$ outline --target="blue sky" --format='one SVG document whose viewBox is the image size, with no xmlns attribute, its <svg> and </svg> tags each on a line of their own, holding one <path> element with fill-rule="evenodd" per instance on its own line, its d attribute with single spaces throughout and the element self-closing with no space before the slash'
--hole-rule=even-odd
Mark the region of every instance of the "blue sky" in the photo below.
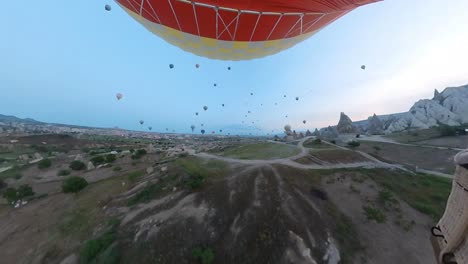
<svg viewBox="0 0 468 264">
<path fill-rule="evenodd" d="M 193 123 L 199 131 L 203 122 L 207 131 L 222 129 L 232 133 L 247 133 L 252 131 L 242 121 L 258 128 L 265 132 L 280 131 L 286 123 L 299 130 L 311 129 L 337 123 L 341 111 L 345 112 L 355 121 L 371 115 L 407 111 L 417 99 L 432 97 L 433 89 L 468 84 L 468 37 L 466 26 L 468 22 L 468 0 L 388 0 L 359 8 L 329 26 L 311 38 L 282 53 L 262 59 L 238 62 L 217 61 L 196 56 L 172 46 L 150 33 L 111 1 L 92 0 L 72 1 L 48 0 L 43 1 L 6 1 L 0 10 L 0 113 L 33 118 L 42 121 L 90 126 L 141 129 L 152 126 L 154 131 L 174 130 L 187 133 Z M 114 100 L 117 92 L 124 93 L 124 100 Z M 110 13 L 103 10 L 108 2 L 114 7 Z M 359 68 L 362 64 L 368 65 L 364 72 Z M 144 126 L 139 125 L 140 118 L 146 121 Z M 205 112 L 202 108 L 205 104 L 210 108 Z M 198 63 L 202 66 L 198 70 L 193 66 Z M 172 70 L 167 66 L 171 63 L 176 67 Z M 248 110 L 253 113 L 245 118 Z"/>
</svg>

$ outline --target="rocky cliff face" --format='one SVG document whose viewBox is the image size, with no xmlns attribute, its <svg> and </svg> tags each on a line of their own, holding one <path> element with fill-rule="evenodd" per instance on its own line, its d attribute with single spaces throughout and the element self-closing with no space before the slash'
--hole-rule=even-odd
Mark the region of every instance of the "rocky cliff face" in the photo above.
<svg viewBox="0 0 468 264">
<path fill-rule="evenodd" d="M 345 113 L 341 112 L 339 122 L 336 128 L 339 133 L 355 133 L 356 131 L 356 127 L 354 126 L 352 121 Z"/>
<path fill-rule="evenodd" d="M 447 88 L 440 92 L 436 89 L 433 98 L 420 100 L 413 105 L 408 112 L 380 116 L 374 115 L 366 120 L 349 123 L 350 119 L 343 113 L 337 128 L 338 132 L 343 133 L 352 133 L 351 125 L 355 128 L 359 127 L 364 132 L 371 134 L 385 134 L 412 129 L 423 129 L 444 124 L 452 126 L 456 126 L 468 123 L 468 85 L 458 87 L 453 87 Z M 347 117 L 347 119 L 343 117 L 343 115 Z"/>
</svg>

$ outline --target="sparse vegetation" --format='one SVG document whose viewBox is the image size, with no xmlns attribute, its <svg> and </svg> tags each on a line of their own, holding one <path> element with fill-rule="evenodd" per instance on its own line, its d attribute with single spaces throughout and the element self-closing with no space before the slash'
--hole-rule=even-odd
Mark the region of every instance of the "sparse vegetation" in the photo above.
<svg viewBox="0 0 468 264">
<path fill-rule="evenodd" d="M 70 163 L 69 168 L 76 171 L 83 170 L 87 167 L 86 166 L 83 162 L 78 160 L 75 160 Z"/>
<path fill-rule="evenodd" d="M 90 160 L 93 164 L 95 166 L 100 165 L 105 163 L 106 161 L 104 156 L 94 156 L 96 157 L 92 157 Z"/>
<path fill-rule="evenodd" d="M 377 222 L 378 223 L 382 223 L 386 222 L 386 217 L 385 215 L 380 209 L 369 206 L 364 206 L 363 209 L 366 216 L 368 220 L 373 220 Z"/>
<path fill-rule="evenodd" d="M 144 171 L 138 170 L 139 171 L 134 171 L 129 173 L 128 176 L 128 180 L 133 183 L 135 182 L 145 174 Z"/>
<path fill-rule="evenodd" d="M 37 163 L 38 168 L 41 169 L 45 169 L 51 167 L 52 163 L 53 162 L 49 159 L 46 158 L 41 160 Z"/>
<path fill-rule="evenodd" d="M 135 151 L 134 151 L 132 156 L 130 157 L 133 159 L 139 159 L 143 156 L 147 154 L 147 151 L 144 149 L 139 149 Z"/>
<path fill-rule="evenodd" d="M 70 175 L 71 171 L 70 173 L 70 170 L 64 169 L 60 170 L 59 170 L 57 174 L 59 176 L 65 176 Z"/>
<path fill-rule="evenodd" d="M 18 187 L 17 189 L 12 187 L 7 188 L 3 194 L 3 196 L 10 204 L 14 204 L 16 201 L 33 196 L 35 194 L 32 189 L 32 187 L 26 184 Z"/>
<path fill-rule="evenodd" d="M 210 264 L 214 262 L 215 255 L 212 249 L 208 247 L 195 247 L 192 251 L 192 255 L 195 260 L 199 263 L 204 264 Z"/>
<path fill-rule="evenodd" d="M 108 154 L 105 156 L 105 160 L 107 163 L 111 163 L 115 161 L 116 159 L 116 155 L 114 154 Z"/>
<path fill-rule="evenodd" d="M 112 222 L 105 232 L 97 238 L 86 241 L 82 247 L 80 251 L 80 264 L 97 263 L 119 263 L 120 256 L 119 252 L 116 248 L 111 246 L 115 242 L 117 238 L 117 228 L 119 221 Z"/>
<path fill-rule="evenodd" d="M 114 168 L 113 166 L 113 171 L 117 172 L 122 170 L 123 169 L 119 166 L 115 166 Z"/>
<path fill-rule="evenodd" d="M 88 184 L 88 183 L 85 179 L 81 177 L 74 176 L 68 178 L 63 182 L 62 189 L 64 193 L 76 193 L 80 191 L 85 188 Z"/>
<path fill-rule="evenodd" d="M 243 145 L 237 147 L 229 148 L 222 153 L 223 156 L 241 159 L 268 159 L 283 158 L 295 155 L 301 151 L 297 147 L 289 145 L 284 144 L 268 143 L 256 143 L 254 144 Z"/>
<path fill-rule="evenodd" d="M 161 192 L 163 187 L 162 183 L 158 183 L 154 184 L 151 184 L 147 186 L 142 190 L 128 200 L 128 206 L 131 206 L 140 203 L 145 203 L 151 201 L 157 194 Z"/>
<path fill-rule="evenodd" d="M 358 141 L 353 140 L 353 141 L 348 142 L 347 145 L 352 148 L 355 148 L 360 146 L 360 142 Z"/>
<path fill-rule="evenodd" d="M 327 211 L 332 220 L 330 223 L 333 223 L 332 229 L 333 235 L 337 240 L 339 244 L 340 248 L 340 252 L 341 262 L 339 263 L 348 264 L 353 263 L 353 256 L 363 250 L 364 248 L 360 241 L 358 233 L 356 229 L 351 220 L 342 213 L 332 204 L 328 204 Z"/>
<path fill-rule="evenodd" d="M 375 170 L 379 173 L 373 175 L 369 174 L 372 179 L 388 190 L 396 194 L 407 203 L 414 208 L 423 213 L 430 215 L 435 220 L 441 217 L 445 209 L 447 199 L 451 189 L 451 183 L 450 179 L 422 174 L 413 175 L 408 173 L 401 172 L 397 173 L 389 171 Z"/>
</svg>

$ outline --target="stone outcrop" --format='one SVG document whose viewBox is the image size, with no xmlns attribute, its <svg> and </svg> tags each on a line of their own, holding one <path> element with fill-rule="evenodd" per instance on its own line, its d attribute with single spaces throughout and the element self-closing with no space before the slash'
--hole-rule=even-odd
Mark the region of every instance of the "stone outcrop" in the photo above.
<svg viewBox="0 0 468 264">
<path fill-rule="evenodd" d="M 358 133 L 360 129 L 362 133 L 375 134 L 385 134 L 402 131 L 409 130 L 425 129 L 443 124 L 451 126 L 457 126 L 468 123 L 468 85 L 458 87 L 453 87 L 447 88 L 440 92 L 436 89 L 433 98 L 420 100 L 411 107 L 408 112 L 380 116 L 374 115 L 366 120 L 353 122 L 343 113 L 341 113 L 340 121 L 336 127 L 339 133 Z"/>
<path fill-rule="evenodd" d="M 345 113 L 341 112 L 340 117 L 340 119 L 336 128 L 339 134 L 340 133 L 354 133 L 357 131 L 355 126 L 354 126 L 352 121 Z"/>
<path fill-rule="evenodd" d="M 382 134 L 384 129 L 383 124 L 377 115 L 374 113 L 375 114 L 371 117 L 369 119 L 368 133 L 371 134 Z"/>
</svg>

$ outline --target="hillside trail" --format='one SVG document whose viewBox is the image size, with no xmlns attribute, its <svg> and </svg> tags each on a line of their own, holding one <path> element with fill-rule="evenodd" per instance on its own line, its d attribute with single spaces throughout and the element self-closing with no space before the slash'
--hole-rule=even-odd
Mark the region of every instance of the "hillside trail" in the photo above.
<svg viewBox="0 0 468 264">
<path fill-rule="evenodd" d="M 348 151 L 354 151 L 370 161 L 367 162 L 344 163 L 328 164 L 302 164 L 295 161 L 296 160 L 306 156 L 309 154 L 309 150 L 314 148 L 308 148 L 303 145 L 307 140 L 316 138 L 313 135 L 308 137 L 305 137 L 298 142 L 297 147 L 302 151 L 298 154 L 285 158 L 266 160 L 255 159 L 251 160 L 240 159 L 225 157 L 204 152 L 198 153 L 193 153 L 195 156 L 206 159 L 214 159 L 223 161 L 229 163 L 235 163 L 247 165 L 256 165 L 256 166 L 277 164 L 284 165 L 299 169 L 310 169 L 321 170 L 347 168 L 379 168 L 398 169 L 413 174 L 414 172 L 405 168 L 402 164 L 392 164 L 384 162 L 368 154 L 361 151 L 352 150 L 348 148 L 336 145 L 326 141 L 322 140 L 323 143 L 328 144 L 336 148 Z M 429 170 L 420 170 L 418 171 L 440 177 L 449 178 L 453 178 L 453 175 L 446 174 Z M 278 144 L 288 144 L 283 142 L 273 141 L 267 141 Z"/>
<path fill-rule="evenodd" d="M 463 151 L 464 149 L 459 148 L 455 148 L 439 146 L 425 145 L 419 144 L 401 143 L 389 138 L 386 138 L 379 135 L 375 135 L 371 136 L 368 136 L 357 139 L 360 141 L 364 141 L 377 142 L 386 143 L 404 146 L 417 147 L 429 148 L 443 150 L 452 150 Z"/>
<path fill-rule="evenodd" d="M 370 157 L 366 154 L 358 152 L 370 161 L 368 162 L 346 163 L 329 164 L 325 165 L 313 164 L 302 164 L 294 161 L 306 156 L 309 154 L 309 148 L 304 147 L 304 143 L 308 140 L 316 137 L 310 136 L 302 139 L 298 142 L 297 146 L 301 151 L 299 154 L 285 158 L 266 160 L 257 160 L 259 159 L 250 160 L 231 158 L 202 152 L 194 154 L 196 156 L 202 158 L 215 159 L 230 163 L 238 163 L 248 165 L 269 165 L 276 164 L 285 165 L 296 168 L 301 169 L 327 169 L 350 168 L 364 167 L 371 168 L 395 168 L 404 169 L 401 165 L 390 164 L 383 162 L 377 160 L 377 159 Z M 338 146 L 328 142 L 324 142 L 344 150 L 350 150 L 346 148 Z M 287 143 L 280 142 L 270 141 L 279 144 L 285 144 Z"/>
</svg>

